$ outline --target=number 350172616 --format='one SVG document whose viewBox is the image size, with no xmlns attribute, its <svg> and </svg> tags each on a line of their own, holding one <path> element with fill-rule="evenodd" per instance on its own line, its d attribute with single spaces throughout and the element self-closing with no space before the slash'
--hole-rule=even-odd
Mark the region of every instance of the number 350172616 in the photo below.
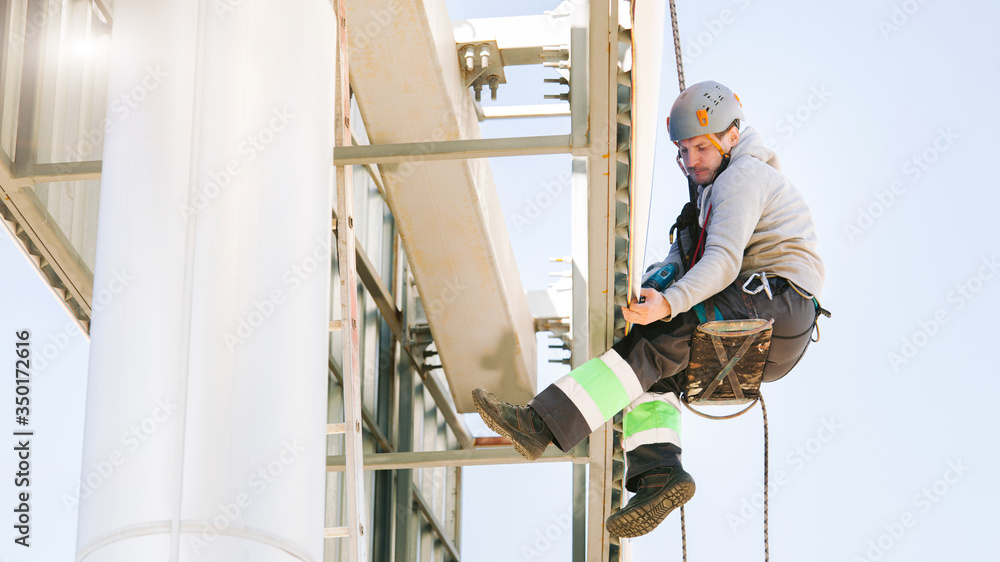
<svg viewBox="0 0 1000 562">
<path fill-rule="evenodd" d="M 15 344 L 15 354 L 17 358 L 15 365 L 16 392 L 15 401 L 15 419 L 20 426 L 28 425 L 28 418 L 30 414 L 30 338 L 30 333 L 26 330 L 15 334 L 18 341 Z"/>
</svg>

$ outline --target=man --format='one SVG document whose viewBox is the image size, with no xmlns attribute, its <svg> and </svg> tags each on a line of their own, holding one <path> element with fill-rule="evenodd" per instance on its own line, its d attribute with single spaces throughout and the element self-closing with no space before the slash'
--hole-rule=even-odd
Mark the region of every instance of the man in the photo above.
<svg viewBox="0 0 1000 562">
<path fill-rule="evenodd" d="M 824 282 L 824 266 L 818 255 L 815 229 L 809 210 L 800 193 L 780 171 L 777 158 L 752 128 L 738 129 L 744 118 L 741 101 L 729 88 L 711 81 L 688 86 L 676 99 L 667 122 L 671 140 L 677 145 L 682 169 L 688 177 L 692 200 L 678 219 L 679 234 L 666 259 L 647 270 L 646 278 L 666 263 L 678 264 L 682 276 L 663 292 L 643 287 L 640 300 L 622 308 L 623 317 L 634 325 L 629 334 L 604 353 L 577 368 L 538 394 L 527 406 L 511 406 L 480 388 L 473 393 L 479 412 L 489 427 L 511 440 L 518 451 L 531 461 L 540 456 L 551 441 L 566 452 L 623 409 L 626 488 L 635 493 L 629 503 L 607 520 L 607 530 L 618 537 L 635 537 L 652 531 L 672 510 L 692 498 L 696 484 L 681 464 L 679 397 L 683 390 L 681 382 L 689 358 L 692 335 L 698 324 L 708 319 L 774 318 L 772 340 L 763 376 L 767 383 L 787 374 L 804 354 L 820 310 L 818 298 Z"/>
</svg>

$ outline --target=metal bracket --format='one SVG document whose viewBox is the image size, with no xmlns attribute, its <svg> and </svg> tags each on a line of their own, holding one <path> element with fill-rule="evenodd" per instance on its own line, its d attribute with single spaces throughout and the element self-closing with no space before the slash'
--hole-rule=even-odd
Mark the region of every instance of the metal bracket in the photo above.
<svg viewBox="0 0 1000 562">
<path fill-rule="evenodd" d="M 476 101 L 481 101 L 481 92 L 484 85 L 488 85 L 491 91 L 491 100 L 496 100 L 499 84 L 505 84 L 506 80 L 503 68 L 503 61 L 496 39 L 487 41 L 471 43 L 459 43 L 458 48 L 459 65 L 462 70 L 465 87 L 474 87 Z"/>
</svg>

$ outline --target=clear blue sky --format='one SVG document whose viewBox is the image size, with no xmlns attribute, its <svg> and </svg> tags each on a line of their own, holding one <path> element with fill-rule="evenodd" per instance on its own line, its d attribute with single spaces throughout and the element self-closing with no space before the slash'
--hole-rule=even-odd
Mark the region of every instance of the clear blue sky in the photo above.
<svg viewBox="0 0 1000 562">
<path fill-rule="evenodd" d="M 822 301 L 835 317 L 821 320 L 823 338 L 785 380 L 765 387 L 771 419 L 771 550 L 775 560 L 884 561 L 996 560 L 990 539 L 999 518 L 984 506 L 1000 505 L 1000 489 L 991 473 L 997 463 L 995 398 L 1000 389 L 991 352 L 1000 295 L 1000 237 L 993 232 L 1000 198 L 992 166 L 991 116 L 1000 75 L 994 25 L 1000 18 L 1000 6 L 985 2 L 885 1 L 824 3 L 707 0 L 678 2 L 687 83 L 714 78 L 733 88 L 743 100 L 749 124 L 776 143 L 786 173 L 804 193 L 814 213 L 829 274 Z M 76 513 L 62 502 L 78 483 L 88 345 L 84 337 L 66 332 L 68 317 L 6 233 L 0 239 L 0 345 L 13 345 L 13 332 L 30 328 L 37 349 L 61 349 L 35 377 L 33 472 L 39 483 L 32 508 L 37 549 L 11 560 L 71 560 Z M 756 504 L 762 459 L 760 418 L 756 412 L 727 423 L 684 417 L 685 465 L 699 483 L 688 512 L 689 548 L 693 560 L 760 560 L 762 516 Z M 570 467 L 552 464 L 468 469 L 464 470 L 462 558 L 474 561 L 569 560 Z M 546 259 L 570 254 L 568 188 L 527 225 L 514 220 L 568 165 L 568 156 L 495 159 L 491 163 L 526 289 L 545 289 L 556 266 Z M 684 186 L 665 137 L 659 142 L 649 248 L 664 248 L 667 229 L 683 201 Z M 558 2 L 447 0 L 453 19 L 538 13 Z M 560 90 L 540 82 L 549 73 L 540 69 L 510 69 L 498 103 L 541 103 L 541 94 Z M 679 523 L 673 515 L 656 531 L 633 542 L 635 560 L 680 559 Z M 569 130 L 564 120 L 485 123 L 486 136 L 552 134 Z M 677 93 L 673 58 L 668 56 L 663 74 L 662 112 Z M 566 371 L 549 365 L 541 353 L 539 388 Z M 11 446 L 0 447 L 0 467 L 6 473 L 13 464 Z M 5 477 L 0 505 L 13 504 L 13 488 Z M 11 531 L 6 519 L 0 556 L 9 555 Z"/>
</svg>

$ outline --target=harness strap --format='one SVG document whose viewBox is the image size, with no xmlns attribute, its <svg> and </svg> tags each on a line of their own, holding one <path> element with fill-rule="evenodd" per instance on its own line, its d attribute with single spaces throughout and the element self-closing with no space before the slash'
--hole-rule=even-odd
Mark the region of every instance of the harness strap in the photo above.
<svg viewBox="0 0 1000 562">
<path fill-rule="evenodd" d="M 815 308 L 815 315 L 812 324 L 804 331 L 793 336 L 780 336 L 772 334 L 772 339 L 782 339 L 786 340 L 797 339 L 811 333 L 814 329 L 816 333 L 816 338 L 810 341 L 817 342 L 820 340 L 820 329 L 818 323 L 818 319 L 820 315 L 824 316 L 828 318 L 832 317 L 832 313 L 821 306 L 817 298 L 810 293 L 799 287 L 793 282 L 786 278 L 785 280 L 794 291 L 804 298 L 812 300 Z"/>
</svg>

